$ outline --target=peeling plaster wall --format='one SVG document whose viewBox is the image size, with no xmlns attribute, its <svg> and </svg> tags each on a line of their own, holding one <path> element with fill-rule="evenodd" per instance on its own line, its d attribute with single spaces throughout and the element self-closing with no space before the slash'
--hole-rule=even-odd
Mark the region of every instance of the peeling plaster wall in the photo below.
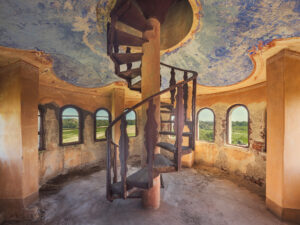
<svg viewBox="0 0 300 225">
<path fill-rule="evenodd" d="M 60 174 L 66 173 L 74 169 L 78 169 L 87 166 L 91 166 L 96 164 L 101 166 L 105 166 L 104 162 L 106 155 L 106 141 L 94 142 L 94 121 L 92 113 L 84 110 L 82 110 L 84 127 L 83 128 L 83 143 L 69 146 L 59 146 L 59 113 L 60 109 L 58 105 L 54 104 L 44 104 L 45 112 L 44 124 L 45 132 L 45 144 L 46 150 L 40 151 L 39 155 L 40 167 L 40 184 Z"/>
<path fill-rule="evenodd" d="M 265 135 L 266 117 L 266 85 L 265 83 L 234 91 L 217 94 L 197 96 L 197 112 L 201 109 L 206 107 L 212 109 L 215 114 L 215 139 L 214 143 L 210 143 L 202 141 L 196 140 L 195 163 L 202 163 L 209 164 L 234 173 L 240 174 L 253 181 L 261 185 L 265 184 L 266 170 Z M 239 147 L 227 144 L 226 142 L 227 138 L 227 112 L 230 107 L 236 104 L 243 104 L 249 109 L 249 147 Z"/>
<path fill-rule="evenodd" d="M 39 92 L 40 103 L 45 110 L 44 119 L 45 141 L 45 150 L 39 152 L 40 176 L 40 184 L 44 183 L 48 180 L 61 174 L 65 174 L 73 170 L 98 165 L 105 168 L 106 154 L 106 141 L 94 141 L 94 117 L 93 113 L 100 108 L 105 108 L 112 113 L 112 100 L 111 93 L 109 93 L 105 96 L 96 96 L 83 93 L 79 93 L 74 90 L 73 92 L 52 87 L 44 86 L 40 86 L 40 94 Z M 73 105 L 78 107 L 82 110 L 83 120 L 83 143 L 81 144 L 66 146 L 59 146 L 59 116 L 60 108 L 65 105 Z M 138 135 L 143 128 L 143 124 L 141 120 L 141 109 L 136 109 L 137 121 L 137 131 L 138 137 L 129 137 L 130 145 L 130 155 L 129 162 L 139 163 L 140 161 L 141 148 L 140 147 L 143 143 L 142 135 Z M 128 100 L 124 103 L 126 108 L 130 108 L 140 100 L 135 99 L 133 100 Z"/>
</svg>

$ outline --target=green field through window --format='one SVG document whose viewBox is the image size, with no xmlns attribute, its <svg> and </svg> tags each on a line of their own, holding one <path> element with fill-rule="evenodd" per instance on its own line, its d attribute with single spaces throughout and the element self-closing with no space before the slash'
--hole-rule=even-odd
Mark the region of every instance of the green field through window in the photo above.
<svg viewBox="0 0 300 225">
<path fill-rule="evenodd" d="M 129 112 L 126 116 L 127 126 L 127 133 L 129 137 L 135 137 L 137 135 L 136 132 L 136 113 L 133 111 Z"/>
<path fill-rule="evenodd" d="M 232 139 L 231 143 L 237 145 L 248 145 L 248 122 L 244 122 L 234 121 L 236 122 L 232 122 Z"/>
<path fill-rule="evenodd" d="M 208 109 L 203 109 L 199 111 L 198 116 L 198 140 L 210 142 L 214 142 L 214 114 L 212 110 Z"/>
<path fill-rule="evenodd" d="M 96 138 L 97 140 L 101 140 L 106 139 L 106 130 L 109 124 L 109 115 L 108 111 L 104 110 L 105 109 L 101 109 L 97 111 L 96 116 Z"/>
<path fill-rule="evenodd" d="M 229 115 L 229 126 L 231 126 L 229 131 L 227 132 L 231 132 L 229 140 L 229 144 L 244 146 L 248 146 L 248 125 L 249 127 L 248 120 L 248 110 L 243 106 L 237 106 L 233 108 L 232 108 Z"/>
<path fill-rule="evenodd" d="M 62 114 L 62 143 L 65 144 L 70 143 L 79 142 L 79 114 L 77 110 L 73 108 L 65 108 Z"/>
</svg>

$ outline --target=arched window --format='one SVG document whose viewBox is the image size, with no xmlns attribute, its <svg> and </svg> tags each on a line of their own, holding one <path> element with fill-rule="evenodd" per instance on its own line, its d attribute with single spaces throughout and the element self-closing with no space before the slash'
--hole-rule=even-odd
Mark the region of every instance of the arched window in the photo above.
<svg viewBox="0 0 300 225">
<path fill-rule="evenodd" d="M 231 107 L 228 111 L 227 118 L 227 128 L 228 144 L 237 145 L 245 147 L 248 147 L 248 139 L 249 131 L 248 133 L 249 127 L 249 115 L 248 110 L 245 106 L 241 105 L 236 105 Z"/>
<path fill-rule="evenodd" d="M 111 117 L 109 111 L 105 109 L 101 108 L 102 109 L 98 109 L 95 113 L 95 140 L 98 141 L 102 140 L 106 140 L 106 130 L 108 126 L 111 121 Z"/>
<path fill-rule="evenodd" d="M 215 136 L 215 119 L 214 112 L 210 109 L 206 108 L 202 108 L 204 109 L 199 110 L 198 115 L 198 127 L 197 125 L 198 131 L 198 140 L 210 142 L 214 142 Z"/>
<path fill-rule="evenodd" d="M 44 110 L 40 105 L 38 108 L 38 147 L 39 151 L 43 150 L 45 149 L 44 138 Z"/>
<path fill-rule="evenodd" d="M 137 121 L 136 112 L 134 111 L 132 111 L 127 114 L 126 113 L 127 129 L 127 133 L 129 137 L 136 137 L 137 135 Z"/>
<path fill-rule="evenodd" d="M 77 144 L 82 143 L 82 134 L 81 117 L 80 112 L 76 107 L 72 106 L 66 106 L 61 109 L 60 120 L 60 144 L 63 145 Z"/>
</svg>

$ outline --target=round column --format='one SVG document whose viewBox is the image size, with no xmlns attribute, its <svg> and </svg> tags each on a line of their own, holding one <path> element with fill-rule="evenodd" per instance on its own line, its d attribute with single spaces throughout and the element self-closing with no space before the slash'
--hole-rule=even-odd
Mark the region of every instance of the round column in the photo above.
<svg viewBox="0 0 300 225">
<path fill-rule="evenodd" d="M 160 23 L 156 18 L 151 18 L 147 20 L 152 26 L 154 30 L 147 31 L 143 33 L 143 37 L 149 40 L 149 42 L 145 43 L 142 48 L 144 53 L 142 59 L 142 100 L 160 91 Z M 154 179 L 152 188 L 144 192 L 142 200 L 144 208 L 158 209 L 160 205 L 160 175 Z M 159 96 L 154 99 L 154 103 L 156 106 L 155 117 L 159 128 L 160 124 L 160 98 Z M 143 112 L 142 114 L 144 123 L 147 121 L 146 112 L 147 107 L 143 107 Z M 144 147 L 142 151 L 143 160 L 145 163 L 146 156 Z M 155 153 L 159 153 L 159 148 L 155 148 Z"/>
</svg>

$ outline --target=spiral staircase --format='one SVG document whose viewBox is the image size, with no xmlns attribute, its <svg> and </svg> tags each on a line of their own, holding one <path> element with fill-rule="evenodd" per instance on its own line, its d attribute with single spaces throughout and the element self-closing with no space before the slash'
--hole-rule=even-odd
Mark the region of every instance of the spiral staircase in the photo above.
<svg viewBox="0 0 300 225">
<path fill-rule="evenodd" d="M 180 170 L 181 166 L 182 156 L 190 153 L 194 150 L 195 136 L 195 109 L 197 72 L 174 67 L 161 62 L 161 67 L 170 71 L 170 76 L 169 87 L 145 99 L 123 113 L 110 123 L 107 131 L 107 199 L 111 201 L 120 198 L 140 198 L 142 191 L 149 189 L 153 186 L 153 179 L 163 173 L 174 172 Z M 148 41 L 137 34 L 153 29 L 148 23 L 147 19 L 153 17 L 157 18 L 162 24 L 169 8 L 175 0 L 166 0 L 162 1 L 158 0 L 119 0 L 111 12 L 111 23 L 108 23 L 107 36 L 107 53 L 114 63 L 116 75 L 127 81 L 129 89 L 141 92 L 141 63 L 143 54 L 142 49 L 142 45 Z M 127 131 L 126 115 L 136 109 L 144 105 L 147 106 L 147 119 L 144 131 L 145 146 L 147 153 L 146 164 L 130 175 L 128 174 L 129 142 Z M 155 118 L 156 105 L 154 103 L 155 98 L 166 93 L 170 93 L 170 100 L 166 102 L 161 102 L 160 107 L 161 121 L 160 128 Z M 121 131 L 119 143 L 117 145 L 112 138 L 112 129 L 119 121 Z M 176 83 L 176 74 L 183 74 L 182 80 Z M 154 150 L 159 147 L 161 151 L 158 155 Z M 189 139 L 183 146 L 183 137 Z M 170 136 L 174 138 L 164 138 Z"/>
</svg>

